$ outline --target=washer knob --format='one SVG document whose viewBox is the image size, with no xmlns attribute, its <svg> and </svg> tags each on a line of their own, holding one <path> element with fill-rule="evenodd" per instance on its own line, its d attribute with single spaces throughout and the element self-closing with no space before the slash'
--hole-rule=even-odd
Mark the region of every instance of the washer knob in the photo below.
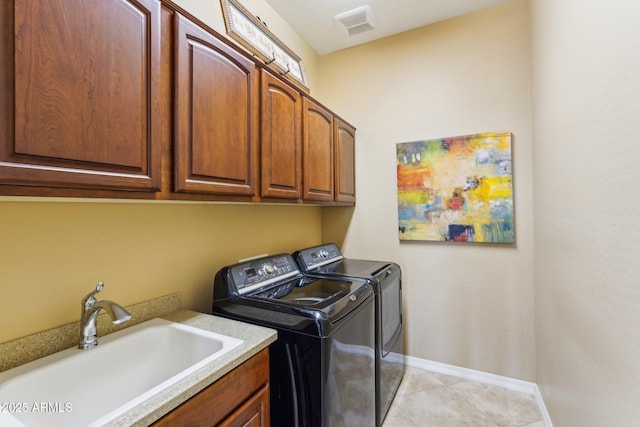
<svg viewBox="0 0 640 427">
<path fill-rule="evenodd" d="M 272 275 L 275 271 L 275 266 L 274 268 L 273 264 L 264 264 L 262 268 L 263 272 L 268 275 Z"/>
<path fill-rule="evenodd" d="M 320 256 L 324 258 L 327 258 L 329 256 L 329 252 L 325 249 L 324 249 L 320 251 Z"/>
</svg>

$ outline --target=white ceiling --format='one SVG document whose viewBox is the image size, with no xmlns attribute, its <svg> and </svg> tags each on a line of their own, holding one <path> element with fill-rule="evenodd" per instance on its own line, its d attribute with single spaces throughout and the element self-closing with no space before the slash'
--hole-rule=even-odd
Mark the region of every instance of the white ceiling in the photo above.
<svg viewBox="0 0 640 427">
<path fill-rule="evenodd" d="M 508 0 L 265 0 L 286 21 L 291 25 L 294 29 L 318 54 L 322 55 L 389 36 L 492 6 Z M 349 37 L 343 26 L 333 18 L 336 15 L 366 5 L 372 7 L 378 25 L 372 30 Z"/>
</svg>

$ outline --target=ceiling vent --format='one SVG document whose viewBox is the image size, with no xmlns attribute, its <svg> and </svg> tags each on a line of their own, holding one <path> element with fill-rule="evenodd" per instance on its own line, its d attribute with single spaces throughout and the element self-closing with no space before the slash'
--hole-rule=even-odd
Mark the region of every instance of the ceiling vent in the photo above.
<svg viewBox="0 0 640 427">
<path fill-rule="evenodd" d="M 374 29 L 377 24 L 376 18 L 370 6 L 362 6 L 337 15 L 334 18 L 344 26 L 349 36 L 351 36 L 365 32 Z"/>
</svg>

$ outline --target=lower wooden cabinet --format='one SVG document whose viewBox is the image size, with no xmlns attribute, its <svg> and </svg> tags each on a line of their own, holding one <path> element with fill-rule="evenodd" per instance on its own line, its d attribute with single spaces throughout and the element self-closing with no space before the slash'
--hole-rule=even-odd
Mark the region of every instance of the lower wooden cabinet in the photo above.
<svg viewBox="0 0 640 427">
<path fill-rule="evenodd" d="M 269 380 L 269 349 L 265 349 L 194 396 L 153 424 L 154 427 L 205 426 L 214 426 L 235 427 L 239 426 L 260 427 L 270 427 Z"/>
<path fill-rule="evenodd" d="M 244 404 L 223 420 L 219 425 L 221 427 L 262 427 L 270 425 L 269 418 L 269 391 L 268 387 L 263 387 Z"/>
</svg>

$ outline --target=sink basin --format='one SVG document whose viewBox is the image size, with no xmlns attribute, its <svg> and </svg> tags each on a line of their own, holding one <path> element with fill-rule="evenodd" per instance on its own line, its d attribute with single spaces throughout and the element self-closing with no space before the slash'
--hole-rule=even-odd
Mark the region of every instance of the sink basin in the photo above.
<svg viewBox="0 0 640 427">
<path fill-rule="evenodd" d="M 178 382 L 207 364 L 221 357 L 244 342 L 238 339 L 158 318 L 147 321 L 104 337 L 100 337 L 98 346 L 90 350 L 68 349 L 4 372 L 0 373 L 0 425 L 4 427 L 15 426 L 98 426 L 105 425 Z"/>
</svg>

